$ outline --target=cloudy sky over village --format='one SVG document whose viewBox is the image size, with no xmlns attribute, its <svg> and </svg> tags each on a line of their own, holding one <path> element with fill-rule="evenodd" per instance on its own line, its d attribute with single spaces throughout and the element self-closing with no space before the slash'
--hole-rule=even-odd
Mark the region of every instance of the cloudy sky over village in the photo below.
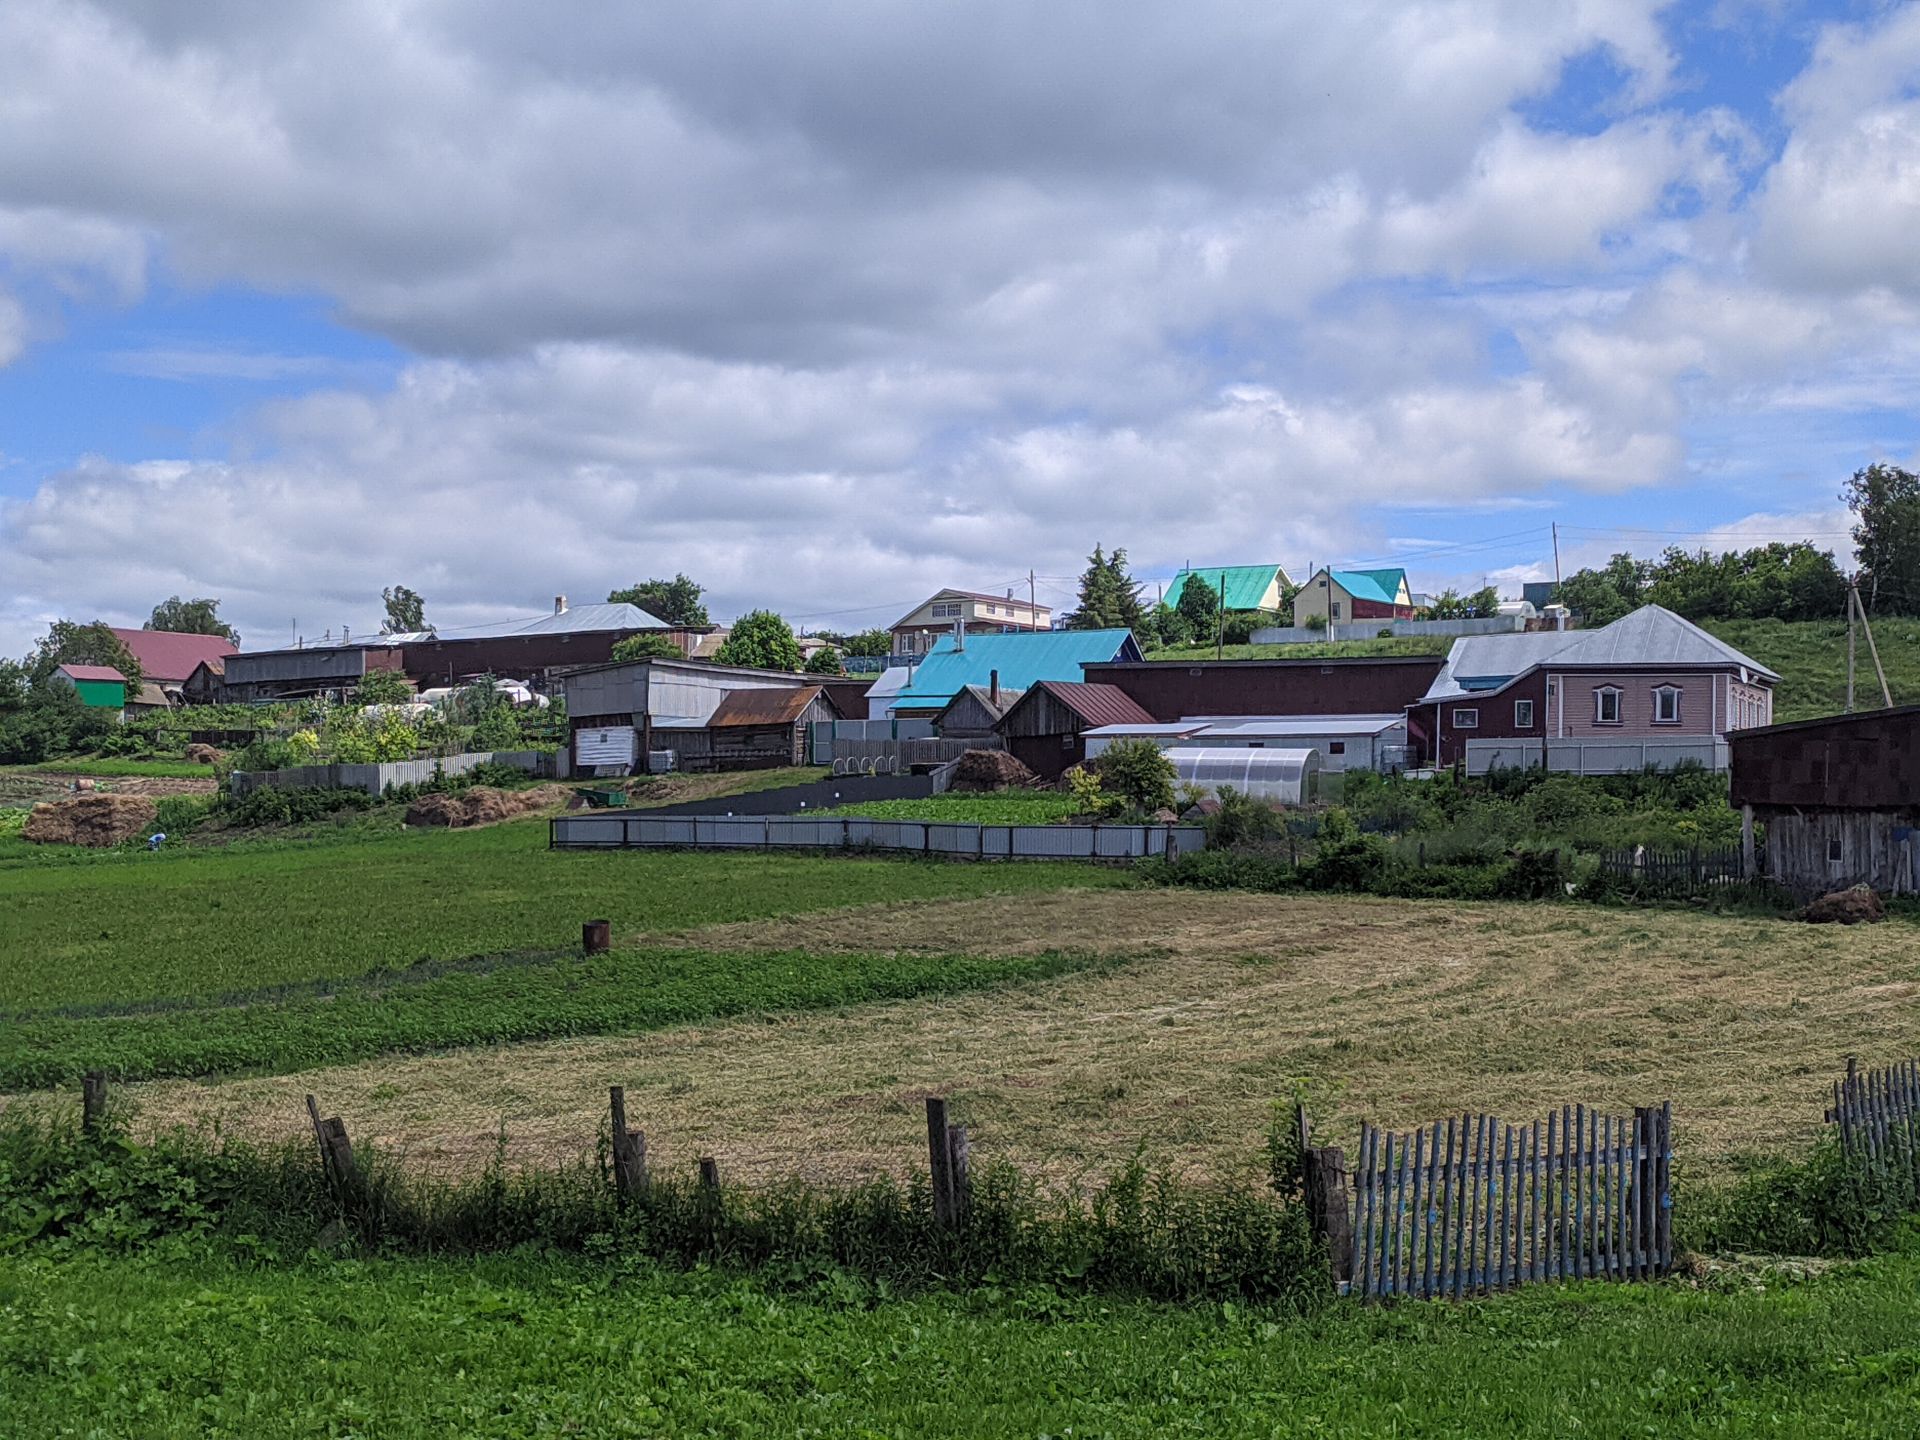
<svg viewBox="0 0 1920 1440">
<path fill-rule="evenodd" d="M 686 571 L 707 584 L 716 617 L 765 604 L 812 628 L 882 625 L 941 584 L 1026 588 L 1060 606 L 1092 544 L 1125 545 L 1143 578 L 1193 562 L 1403 562 L 1418 588 L 1552 574 L 1551 521 L 1567 564 L 1738 536 L 1847 546 L 1835 492 L 1858 465 L 1915 458 L 1920 317 L 1920 7 L 1775 3 L 1223 3 L 526 5 L 9 0 L 0 10 L 0 654 L 19 654 L 55 615 L 138 623 L 167 594 L 219 596 L 251 647 L 379 621 L 382 585 L 410 584 L 444 628 L 537 611 L 649 575 Z"/>
</svg>

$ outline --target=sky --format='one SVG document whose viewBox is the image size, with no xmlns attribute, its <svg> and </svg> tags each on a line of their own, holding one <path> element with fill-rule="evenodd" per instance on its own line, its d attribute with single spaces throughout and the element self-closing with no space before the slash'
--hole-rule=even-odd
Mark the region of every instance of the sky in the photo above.
<svg viewBox="0 0 1920 1440">
<path fill-rule="evenodd" d="M 1092 546 L 1123 547 L 1150 593 L 1184 564 L 1406 565 L 1415 589 L 1520 584 L 1568 569 L 1633 552 L 1807 538 L 1852 562 L 1838 490 L 1855 468 L 1920 450 L 1920 5 L 1739 0 L 1413 0 L 1312 7 L 1220 0 L 1116 8 L 1087 0 L 652 4 L 430 0 L 267 7 L 244 0 L 9 0 L 0 10 L 0 654 L 21 654 L 56 616 L 137 624 L 168 595 L 217 597 L 249 649 L 378 625 L 383 586 L 410 585 L 445 634 L 682 571 L 706 585 L 716 619 L 767 606 L 810 630 L 883 626 L 941 586 L 1027 591 L 1062 608 Z"/>
</svg>

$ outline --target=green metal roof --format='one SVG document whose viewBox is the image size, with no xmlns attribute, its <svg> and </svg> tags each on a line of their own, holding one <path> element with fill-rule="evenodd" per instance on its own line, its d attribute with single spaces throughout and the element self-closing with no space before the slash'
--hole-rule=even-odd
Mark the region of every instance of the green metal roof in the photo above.
<svg viewBox="0 0 1920 1440">
<path fill-rule="evenodd" d="M 1355 598 L 1387 604 L 1399 604 L 1399 591 L 1406 581 L 1404 568 L 1376 570 L 1331 570 L 1330 574 L 1333 580 Z"/>
<path fill-rule="evenodd" d="M 941 709 L 968 685 L 988 686 L 996 670 L 1002 692 L 1027 689 L 1042 680 L 1081 681 L 1083 664 L 1143 658 L 1130 631 L 1125 628 L 1081 631 L 1050 631 L 967 635 L 964 650 L 955 648 L 953 636 L 945 636 L 914 669 L 911 681 L 888 704 L 891 711 Z"/>
<path fill-rule="evenodd" d="M 1285 579 L 1283 567 L 1274 565 L 1203 567 L 1184 569 L 1177 574 L 1165 596 L 1167 604 L 1177 605 L 1189 576 L 1197 574 L 1218 593 L 1224 593 L 1224 608 L 1230 610 L 1255 610 L 1263 607 L 1267 591 L 1275 585 L 1276 578 Z"/>
</svg>

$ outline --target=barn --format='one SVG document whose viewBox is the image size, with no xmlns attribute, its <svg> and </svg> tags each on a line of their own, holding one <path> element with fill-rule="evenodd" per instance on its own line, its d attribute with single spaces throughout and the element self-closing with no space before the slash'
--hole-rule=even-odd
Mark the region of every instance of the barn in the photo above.
<svg viewBox="0 0 1920 1440">
<path fill-rule="evenodd" d="M 1108 684 L 1046 680 L 1029 687 L 994 726 L 1009 752 L 1044 779 L 1054 779 L 1086 758 L 1085 732 L 1105 726 L 1151 724 L 1154 718 L 1117 687 Z"/>
<path fill-rule="evenodd" d="M 1811 895 L 1863 884 L 1895 894 L 1920 892 L 1920 729 L 1920 704 L 1735 731 L 1727 737 L 1731 756 L 1731 801 L 1750 822 L 1765 825 L 1765 856 L 1754 854 L 1754 869 L 1800 895 Z"/>
<path fill-rule="evenodd" d="M 803 765 L 806 761 L 806 740 L 809 724 L 842 718 L 824 686 L 814 685 L 788 689 L 742 689 L 729 692 L 708 720 L 704 734 L 705 754 L 699 750 L 698 732 L 687 732 L 680 768 L 734 770 Z"/>
</svg>

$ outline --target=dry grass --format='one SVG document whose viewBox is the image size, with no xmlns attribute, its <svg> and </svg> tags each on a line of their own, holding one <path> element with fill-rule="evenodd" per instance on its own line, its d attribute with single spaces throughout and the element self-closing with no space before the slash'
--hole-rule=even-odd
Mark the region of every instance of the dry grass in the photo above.
<svg viewBox="0 0 1920 1440">
<path fill-rule="evenodd" d="M 215 1121 L 246 1134 L 298 1133 L 306 1091 L 347 1118 L 356 1138 L 404 1147 L 422 1163 L 468 1166 L 489 1154 L 503 1125 L 515 1158 L 543 1160 L 590 1151 L 614 1081 L 664 1164 L 714 1153 L 732 1175 L 842 1177 L 911 1167 L 919 1154 L 922 1097 L 945 1092 L 973 1128 L 977 1154 L 1008 1157 L 1058 1177 L 1108 1168 L 1141 1144 L 1193 1171 L 1240 1174 L 1253 1168 L 1270 1105 L 1305 1080 L 1319 1099 L 1330 1135 L 1345 1138 L 1360 1116 L 1401 1124 L 1477 1108 L 1521 1119 L 1564 1101 L 1622 1107 L 1672 1098 L 1682 1152 L 1695 1165 L 1801 1145 L 1818 1130 L 1823 1087 L 1849 1050 L 1875 1060 L 1920 1050 L 1919 969 L 1905 925 L 1844 929 L 1680 914 L 1126 890 L 897 906 L 692 932 L 704 946 L 986 952 L 1054 946 L 1100 947 L 1140 957 L 1120 970 L 946 999 L 671 1031 L 385 1060 L 298 1076 L 137 1087 L 147 1124 Z"/>
</svg>

